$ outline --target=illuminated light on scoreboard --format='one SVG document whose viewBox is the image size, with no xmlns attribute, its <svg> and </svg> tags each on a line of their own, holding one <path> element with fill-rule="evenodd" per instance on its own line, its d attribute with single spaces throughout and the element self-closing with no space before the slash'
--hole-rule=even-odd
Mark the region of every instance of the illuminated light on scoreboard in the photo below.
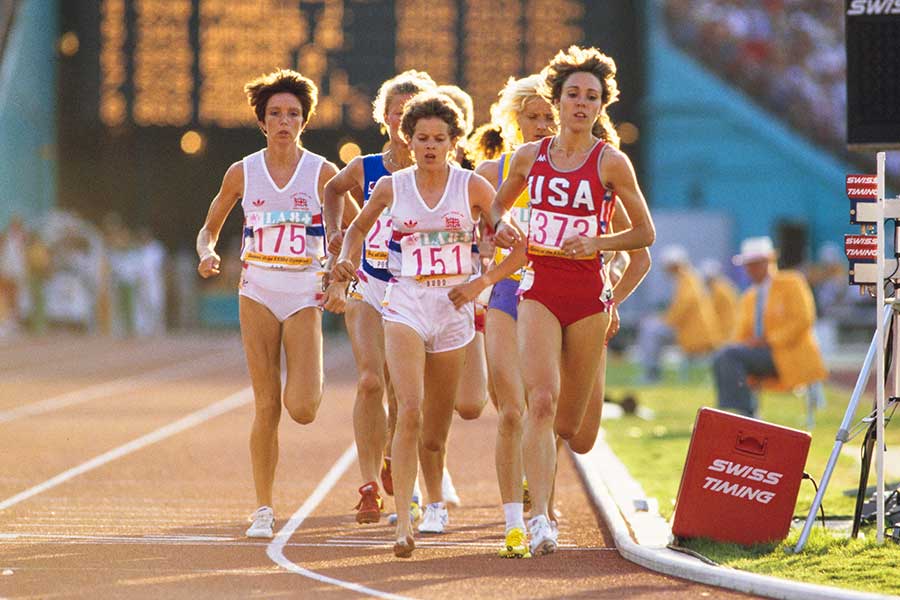
<svg viewBox="0 0 900 600">
<path fill-rule="evenodd" d="M 521 4 L 520 0 L 496 0 L 490 2 L 467 0 L 465 19 L 466 44 L 464 50 L 466 91 L 473 97 L 476 123 L 489 120 L 489 109 L 510 75 L 520 73 L 523 65 L 521 54 L 521 42 L 524 33 L 520 26 Z"/>
<path fill-rule="evenodd" d="M 628 122 L 623 122 L 616 125 L 616 130 L 620 138 L 621 143 L 625 145 L 633 144 L 637 142 L 640 136 L 639 128 L 635 124 Z"/>
<path fill-rule="evenodd" d="M 525 19 L 527 24 L 528 40 L 526 55 L 526 69 L 530 72 L 539 72 L 559 50 L 578 42 L 584 38 L 584 29 L 578 24 L 584 16 L 584 7 L 582 2 L 573 0 L 525 0 Z"/>
<path fill-rule="evenodd" d="M 126 35 L 125 22 L 125 0 L 102 0 L 100 12 L 100 37 L 101 43 L 100 58 L 100 92 L 99 107 L 100 117 L 105 125 L 115 127 L 123 124 L 126 119 L 127 106 L 122 87 L 126 79 L 126 57 L 124 49 Z"/>
<path fill-rule="evenodd" d="M 186 154 L 192 155 L 198 153 L 203 149 L 205 142 L 204 137 L 199 133 L 193 130 L 189 130 L 183 134 L 180 140 L 180 146 L 182 151 Z"/>
<path fill-rule="evenodd" d="M 394 3 L 396 22 L 396 51 L 395 62 L 398 72 L 414 69 L 427 71 L 438 84 L 455 82 L 457 78 L 457 3 L 453 0 L 398 0 Z"/>
<path fill-rule="evenodd" d="M 360 155 L 362 151 L 361 147 L 354 142 L 350 141 L 341 145 L 339 149 L 339 159 L 345 164 L 349 163 L 354 158 Z"/>
<path fill-rule="evenodd" d="M 360 130 L 372 127 L 370 103 L 380 81 L 368 80 L 369 72 L 360 73 L 360 64 L 365 64 L 373 39 L 386 40 L 377 53 L 393 52 L 394 72 L 380 72 L 375 80 L 412 68 L 426 71 L 439 83 L 459 84 L 474 97 L 477 122 L 486 121 L 490 107 L 508 77 L 538 72 L 560 49 L 585 40 L 583 0 L 401 0 L 145 0 L 98 0 L 100 10 L 99 33 L 99 118 L 106 126 L 117 127 L 129 122 L 141 126 L 183 127 L 187 125 L 233 128 L 254 127 L 254 119 L 241 84 L 276 68 L 295 68 L 319 86 L 320 107 L 310 126 L 317 129 L 351 128 Z M 359 34 L 357 20 L 378 10 L 393 12 L 394 31 Z M 60 37 L 60 51 L 65 57 L 93 46 L 81 31 Z M 376 3 L 378 8 L 361 8 Z"/>
<path fill-rule="evenodd" d="M 192 122 L 193 108 L 194 77 L 192 72 L 193 56 L 190 40 L 189 22 L 192 11 L 192 0 L 135 0 L 134 4 L 137 20 L 137 33 L 134 54 L 133 84 L 134 88 L 133 113 L 134 121 L 140 125 L 158 125 L 181 126 Z"/>
<path fill-rule="evenodd" d="M 78 35 L 72 31 L 68 31 L 61 36 L 59 42 L 59 50 L 62 55 L 68 57 L 74 56 L 78 51 L 80 47 L 80 41 Z"/>
</svg>

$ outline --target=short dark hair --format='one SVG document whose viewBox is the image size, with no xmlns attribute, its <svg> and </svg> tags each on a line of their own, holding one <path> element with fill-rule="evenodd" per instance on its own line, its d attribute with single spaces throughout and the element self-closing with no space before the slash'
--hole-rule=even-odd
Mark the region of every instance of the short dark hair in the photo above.
<svg viewBox="0 0 900 600">
<path fill-rule="evenodd" d="M 427 91 L 418 94 L 410 99 L 405 105 L 400 128 L 407 141 L 412 139 L 417 122 L 424 118 L 437 117 L 448 124 L 450 138 L 459 139 L 463 134 L 464 117 L 461 110 L 451 98 L 445 94 L 432 91 Z"/>
<path fill-rule="evenodd" d="M 254 110 L 258 121 L 265 121 L 265 113 L 268 100 L 275 94 L 283 92 L 293 94 L 299 101 L 301 105 L 304 124 L 308 122 L 316 107 L 318 91 L 317 86 L 308 78 L 295 71 L 288 69 L 281 69 L 262 75 L 246 83 L 243 90 L 247 94 L 249 104 Z"/>
</svg>

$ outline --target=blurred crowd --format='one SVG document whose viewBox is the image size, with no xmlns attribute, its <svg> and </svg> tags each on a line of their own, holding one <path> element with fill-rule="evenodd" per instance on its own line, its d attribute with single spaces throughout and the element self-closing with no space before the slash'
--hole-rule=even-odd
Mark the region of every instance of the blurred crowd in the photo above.
<svg viewBox="0 0 900 600">
<path fill-rule="evenodd" d="M 817 144 L 854 160 L 861 160 L 864 155 L 849 156 L 846 150 L 846 63 L 843 26 L 844 3 L 818 0 L 665 0 L 665 13 L 668 29 L 674 42 L 788 122 Z M 893 176 L 900 176 L 900 152 L 889 156 L 888 172 Z M 871 163 L 871 156 L 865 154 L 866 164 Z"/>
<path fill-rule="evenodd" d="M 167 259 L 166 247 L 146 228 L 132 229 L 115 213 L 107 215 L 99 228 L 70 211 L 54 210 L 41 218 L 39 226 L 28 227 L 21 218 L 13 216 L 0 234 L 0 337 L 11 337 L 24 332 L 40 334 L 50 329 L 62 329 L 82 332 L 148 336 L 165 332 L 168 283 L 164 267 Z"/>
</svg>

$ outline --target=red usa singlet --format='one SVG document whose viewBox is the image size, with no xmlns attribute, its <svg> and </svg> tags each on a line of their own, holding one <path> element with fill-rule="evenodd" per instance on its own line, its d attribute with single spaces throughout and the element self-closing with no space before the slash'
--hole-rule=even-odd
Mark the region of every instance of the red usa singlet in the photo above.
<svg viewBox="0 0 900 600">
<path fill-rule="evenodd" d="M 524 299 L 532 299 L 544 304 L 558 319 L 563 327 L 596 313 L 606 311 L 608 303 L 600 253 L 590 257 L 575 259 L 568 256 L 562 251 L 563 241 L 577 235 L 594 237 L 608 232 L 616 200 L 615 193 L 604 187 L 600 180 L 598 164 L 607 144 L 598 140 L 581 166 L 571 170 L 560 170 L 553 165 L 549 150 L 557 136 L 542 139 L 538 153 L 527 178 L 530 206 L 527 253 L 532 274 L 523 278 L 521 290 Z"/>
</svg>

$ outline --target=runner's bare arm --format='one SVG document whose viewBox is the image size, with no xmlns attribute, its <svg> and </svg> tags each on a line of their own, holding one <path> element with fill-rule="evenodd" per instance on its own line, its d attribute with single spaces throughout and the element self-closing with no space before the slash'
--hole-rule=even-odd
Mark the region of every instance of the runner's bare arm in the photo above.
<svg viewBox="0 0 900 600">
<path fill-rule="evenodd" d="M 495 190 L 498 186 L 499 173 L 498 172 L 500 159 L 495 159 L 493 160 L 487 160 L 480 163 L 475 170 L 475 173 L 485 178 Z"/>
<path fill-rule="evenodd" d="M 213 199 L 210 206 L 204 224 L 197 235 L 196 248 L 199 259 L 198 272 L 204 278 L 218 275 L 220 271 L 220 256 L 214 251 L 222 227 L 228 215 L 243 194 L 244 180 L 243 165 L 241 160 L 230 166 L 225 174 L 219 191 Z"/>
<path fill-rule="evenodd" d="M 608 188 L 613 190 L 621 201 L 632 223 L 630 228 L 615 233 L 602 235 L 595 238 L 571 238 L 562 244 L 564 252 L 575 249 L 577 255 L 590 254 L 597 251 L 618 250 L 631 250 L 648 247 L 655 241 L 655 228 L 645 199 L 638 185 L 632 164 L 626 155 L 617 149 L 610 146 L 602 153 L 599 168 L 600 181 Z M 582 248 L 585 241 L 589 242 L 590 248 Z"/>
<path fill-rule="evenodd" d="M 448 296 L 456 308 L 460 308 L 468 302 L 472 301 L 487 287 L 513 274 L 526 263 L 526 247 L 524 235 L 514 223 L 510 223 L 517 231 L 517 236 L 513 246 L 513 250 L 499 265 L 471 281 L 455 286 L 449 290 Z M 469 183 L 469 196 L 474 218 L 476 211 L 481 211 L 482 216 L 489 214 L 491 208 L 493 195 L 492 188 L 487 180 L 476 174 L 471 177 Z"/>
<path fill-rule="evenodd" d="M 389 207 L 393 200 L 392 180 L 388 177 L 382 177 L 377 183 L 369 199 L 348 228 L 340 254 L 331 273 L 333 281 L 348 281 L 355 278 L 356 268 L 354 259 L 360 252 L 364 238 L 384 210 Z"/>
<path fill-rule="evenodd" d="M 335 255 L 339 253 L 342 236 L 342 226 L 346 219 L 345 212 L 349 209 L 351 204 L 356 206 L 356 202 L 347 193 L 360 186 L 363 172 L 361 157 L 356 157 L 341 170 L 327 179 L 320 196 L 323 200 L 323 220 L 326 232 L 326 241 L 328 252 Z"/>
<path fill-rule="evenodd" d="M 489 286 L 509 277 L 523 267 L 527 262 L 525 234 L 519 230 L 519 238 L 512 247 L 512 251 L 498 265 L 484 273 L 479 277 L 468 282 L 455 286 L 449 290 L 448 296 L 457 309 L 474 300 Z M 514 222 L 510 225 L 518 229 Z"/>
<path fill-rule="evenodd" d="M 526 187 L 528 174 L 537 156 L 540 146 L 540 142 L 530 142 L 519 147 L 511 158 L 510 167 L 507 176 L 494 197 L 490 213 L 490 223 L 495 231 L 495 243 L 502 248 L 508 248 L 512 246 L 518 233 L 515 229 L 500 222 L 518 197 Z"/>
<path fill-rule="evenodd" d="M 629 261 L 620 278 L 616 283 L 613 289 L 615 304 L 620 304 L 626 300 L 643 280 L 649 271 L 651 263 L 649 247 L 626 251 Z M 612 223 L 612 231 L 622 231 L 632 227 L 631 220 L 620 199 L 618 200 Z"/>
</svg>

